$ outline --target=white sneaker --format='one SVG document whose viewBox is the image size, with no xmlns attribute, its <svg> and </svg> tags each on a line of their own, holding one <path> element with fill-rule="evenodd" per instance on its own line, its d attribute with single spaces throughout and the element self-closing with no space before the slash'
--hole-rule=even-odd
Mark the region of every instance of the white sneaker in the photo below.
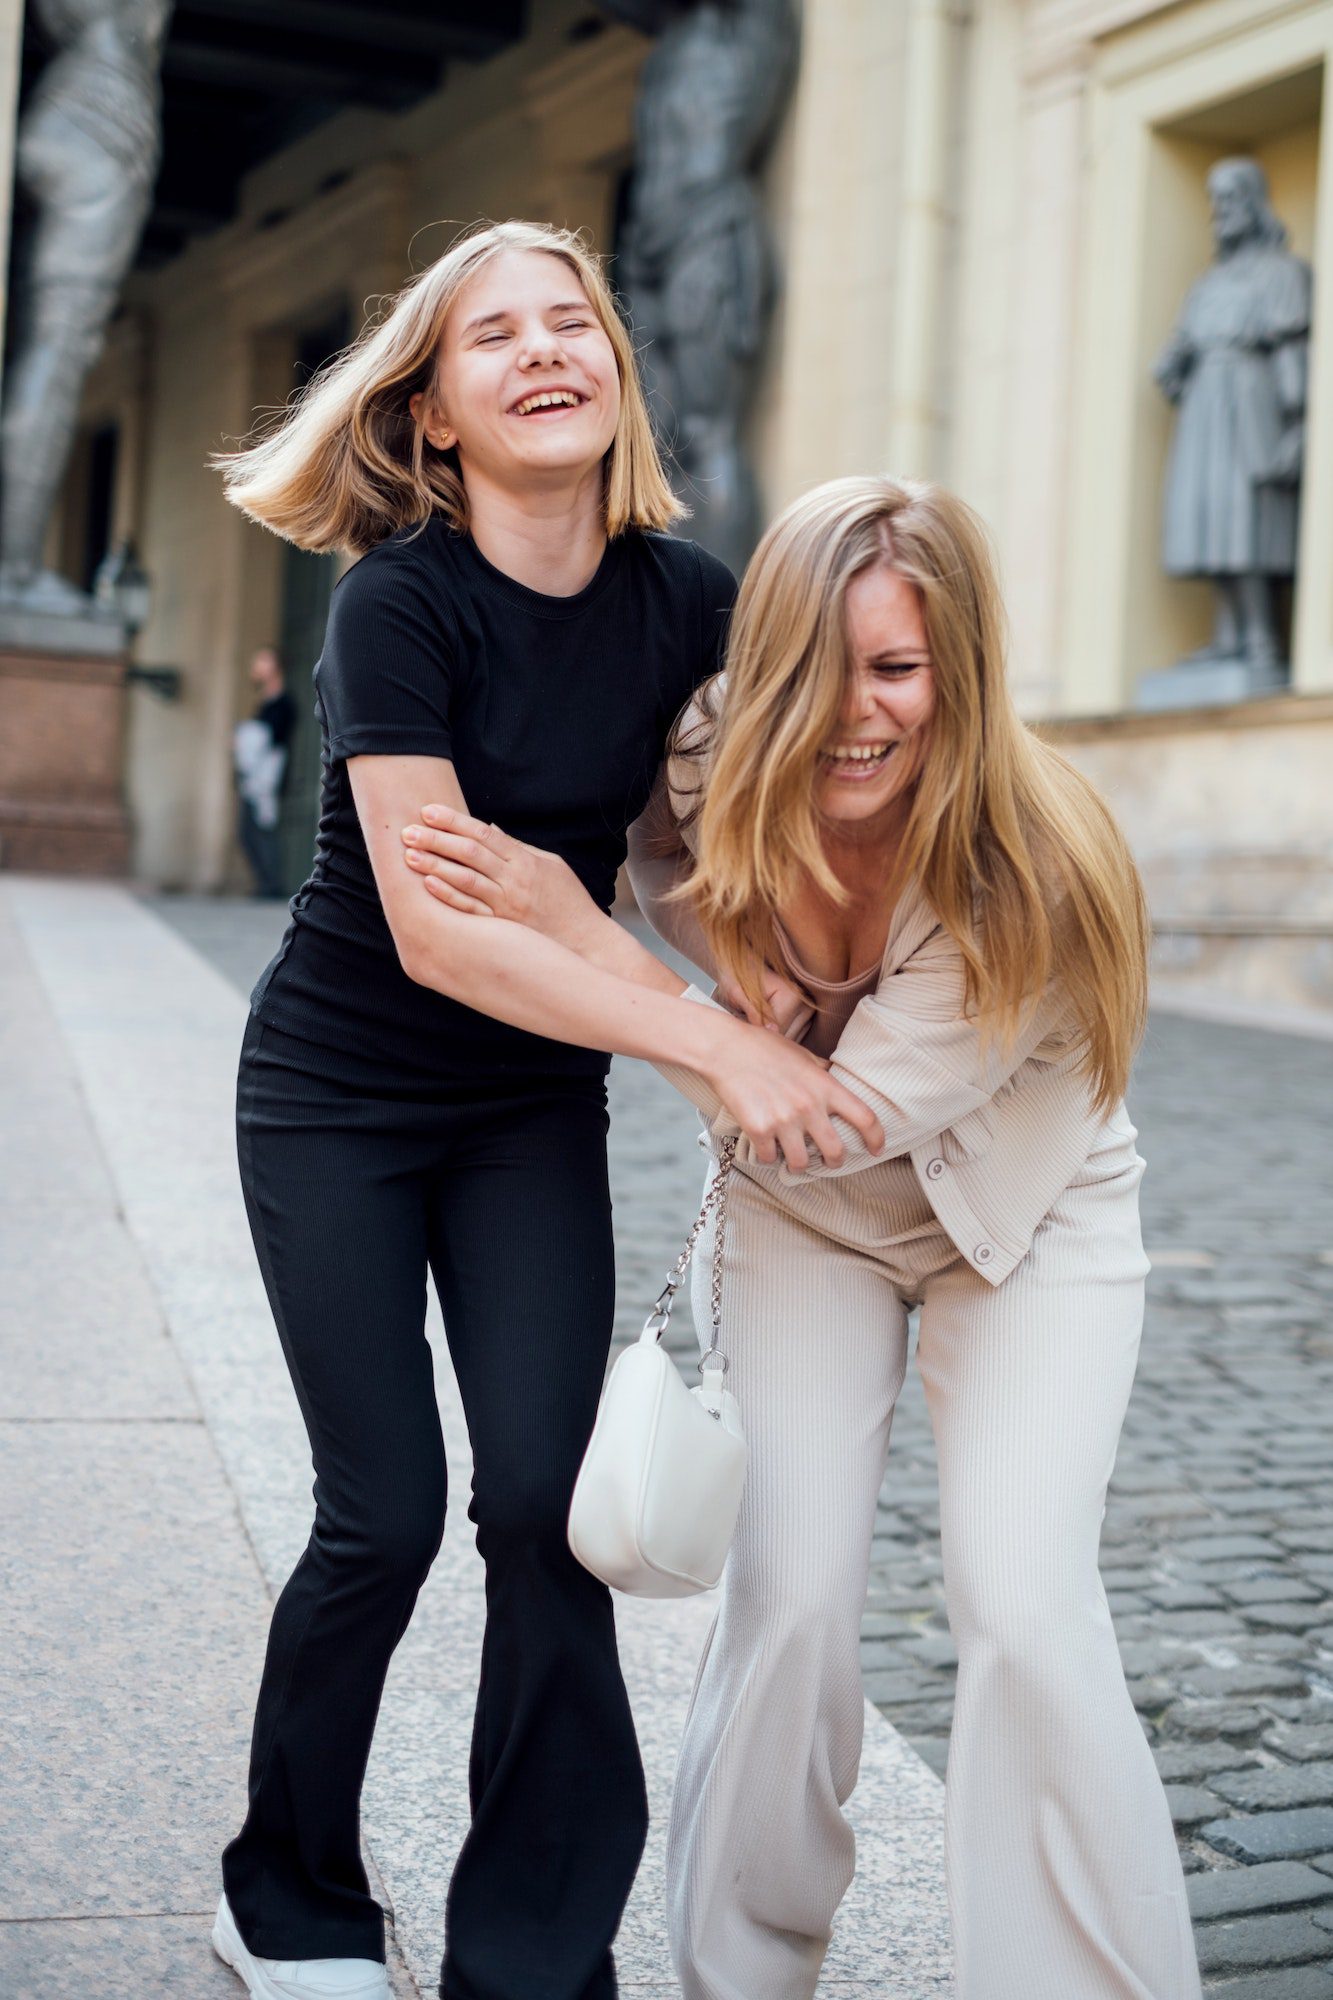
<svg viewBox="0 0 1333 2000">
<path fill-rule="evenodd" d="M 213 1947 L 220 1958 L 240 1976 L 253 2000 L 391 2000 L 385 1964 L 374 1960 L 344 1957 L 289 1961 L 254 1957 L 245 1946 L 224 1892 L 220 1902 L 212 1934 Z"/>
</svg>

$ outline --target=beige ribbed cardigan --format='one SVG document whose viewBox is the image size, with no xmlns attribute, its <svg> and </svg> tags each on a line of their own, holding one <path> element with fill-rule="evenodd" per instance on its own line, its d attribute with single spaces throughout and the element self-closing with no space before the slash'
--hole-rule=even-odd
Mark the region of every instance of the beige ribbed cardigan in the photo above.
<svg viewBox="0 0 1333 2000">
<path fill-rule="evenodd" d="M 933 1212 L 969 1264 L 991 1284 L 999 1284 L 1022 1259 L 1039 1224 L 1109 1123 L 1132 1137 L 1123 1103 L 1108 1116 L 1093 1109 L 1089 1080 L 1076 1072 L 1081 1048 L 1062 993 L 1050 989 L 1011 1046 L 985 1036 L 963 1010 L 965 962 L 918 885 L 907 885 L 893 913 L 877 988 L 857 1004 L 830 1061 L 833 1075 L 874 1109 L 887 1133 L 885 1152 L 871 1156 L 857 1132 L 838 1121 L 847 1150 L 842 1166 L 815 1163 L 802 1175 L 757 1161 L 750 1141 L 740 1138 L 736 1164 L 816 1229 L 871 1252 L 885 1234 L 885 1202 L 875 1186 L 887 1159 L 909 1156 Z M 660 934 L 689 954 L 692 922 L 661 898 L 676 869 L 661 865 L 661 806 L 669 790 L 659 784 L 656 796 L 657 825 L 631 873 L 643 910 Z M 661 1073 L 705 1113 L 715 1138 L 740 1133 L 716 1094 L 698 1075 L 677 1065 L 658 1063 Z M 697 987 L 689 988 L 690 1000 L 717 1005 Z"/>
</svg>

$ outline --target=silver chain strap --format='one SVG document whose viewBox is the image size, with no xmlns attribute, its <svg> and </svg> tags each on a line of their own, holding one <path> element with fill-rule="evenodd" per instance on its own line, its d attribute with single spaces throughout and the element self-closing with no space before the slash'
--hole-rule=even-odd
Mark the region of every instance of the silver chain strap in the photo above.
<svg viewBox="0 0 1333 2000">
<path fill-rule="evenodd" d="M 700 1235 L 710 1215 L 716 1210 L 717 1221 L 711 1273 L 711 1331 L 710 1346 L 699 1362 L 700 1373 L 710 1360 L 720 1363 L 722 1372 L 726 1372 L 728 1364 L 720 1349 L 722 1254 L 725 1233 L 727 1184 L 734 1162 L 737 1140 L 733 1137 L 722 1140 L 717 1171 L 710 1182 L 698 1215 L 646 1321 L 644 1329 L 660 1341 L 669 1324 L 673 1306 Z"/>
</svg>

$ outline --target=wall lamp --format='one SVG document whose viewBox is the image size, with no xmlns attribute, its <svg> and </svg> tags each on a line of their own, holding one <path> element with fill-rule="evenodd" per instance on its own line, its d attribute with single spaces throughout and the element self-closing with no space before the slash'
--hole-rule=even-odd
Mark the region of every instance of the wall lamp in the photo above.
<svg viewBox="0 0 1333 2000">
<path fill-rule="evenodd" d="M 125 628 L 127 640 L 131 640 L 148 621 L 152 602 L 152 580 L 138 559 L 132 539 L 125 538 L 107 554 L 97 568 L 92 589 L 95 600 L 117 615 Z M 141 683 L 160 699 L 171 702 L 180 698 L 183 675 L 178 667 L 128 664 L 125 674 L 126 683 Z"/>
</svg>

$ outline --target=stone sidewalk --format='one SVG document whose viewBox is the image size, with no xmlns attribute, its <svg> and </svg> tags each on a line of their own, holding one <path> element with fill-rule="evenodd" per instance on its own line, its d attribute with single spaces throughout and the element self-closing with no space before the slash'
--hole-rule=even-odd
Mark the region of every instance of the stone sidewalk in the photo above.
<svg viewBox="0 0 1333 2000">
<path fill-rule="evenodd" d="M 0 1098 L 5 1114 L 0 1162 L 0 1509 L 3 1513 L 5 1641 L 0 1661 L 0 1733 L 5 1781 L 0 1798 L 0 1993 L 4 2000 L 76 2000 L 76 1996 L 231 2000 L 240 1987 L 207 1946 L 218 1891 L 217 1853 L 243 1803 L 244 1759 L 271 1604 L 261 1563 L 139 1234 L 132 1226 L 76 1061 L 4 890 L 0 890 Z M 391 1951 L 394 1991 L 403 2000 L 418 1993 L 398 1949 Z M 144 1106 L 149 1145 L 156 1111 Z"/>
<path fill-rule="evenodd" d="M 5 2000 L 222 2000 L 240 1989 L 207 1948 L 220 1848 L 242 1813 L 246 1749 L 271 1600 L 306 1540 L 310 1511 L 308 1450 L 257 1274 L 236 1182 L 231 1105 L 246 991 L 283 920 L 272 908 L 147 904 L 120 889 L 0 877 L 0 1079 L 7 1144 L 0 1151 L 0 1477 L 6 1524 L 0 1834 L 0 1995 Z M 365 1841 L 391 1921 L 392 1964 L 399 1998 L 435 1992 L 447 1871 L 466 1823 L 465 1770 L 482 1616 L 481 1572 L 463 1510 L 459 1507 L 389 1678 L 362 1808 Z M 942 1788 L 936 1775 L 872 1708 L 855 1812 L 862 1864 L 820 1987 L 847 2000 L 923 2000 L 952 1991 L 942 1872 Z M 617 1949 L 625 2000 L 667 2000 L 674 1992 L 660 1919 L 662 1836 L 674 1749 L 711 1606 L 705 1599 L 617 1608 L 623 1656 L 648 1770 L 655 1827 Z M 626 1063 L 617 1082 L 616 1191 L 623 1335 L 636 1330 L 693 1209 L 701 1173 L 693 1114 L 649 1069 Z M 455 1492 L 466 1489 L 469 1451 L 438 1318 L 432 1320 L 437 1379 Z"/>
</svg>

